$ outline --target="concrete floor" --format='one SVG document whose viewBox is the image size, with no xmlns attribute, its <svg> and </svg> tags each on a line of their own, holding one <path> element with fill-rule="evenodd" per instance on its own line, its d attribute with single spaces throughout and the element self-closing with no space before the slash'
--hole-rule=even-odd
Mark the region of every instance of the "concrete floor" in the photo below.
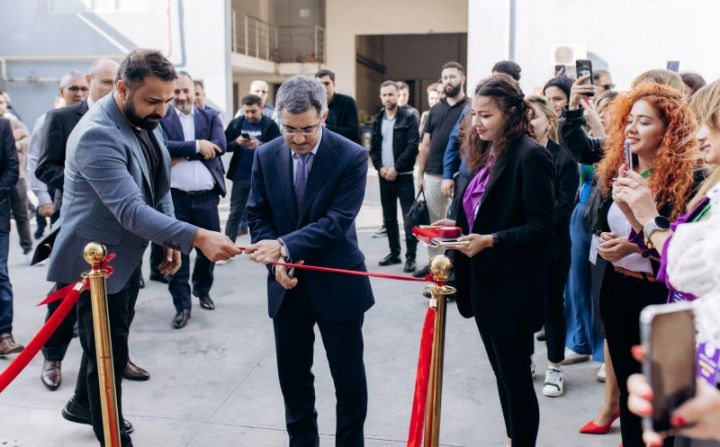
<svg viewBox="0 0 720 447">
<path fill-rule="evenodd" d="M 150 382 L 123 382 L 125 417 L 135 425 L 133 440 L 136 446 L 170 447 L 281 446 L 287 444 L 282 399 L 277 380 L 271 320 L 267 316 L 264 270 L 243 257 L 216 268 L 216 281 L 211 293 L 218 308 L 214 311 L 203 310 L 195 303 L 189 326 L 177 331 L 169 325 L 175 310 L 165 285 L 148 281 L 139 298 L 130 340 L 130 353 L 135 362 L 153 373 Z M 367 447 L 405 445 L 412 400 L 420 332 L 427 302 L 421 295 L 423 285 L 377 279 L 372 282 L 377 304 L 366 314 L 365 333 L 366 348 L 365 357 L 369 389 L 369 410 L 365 429 Z M 443 446 L 505 446 L 504 428 L 493 375 L 473 321 L 462 319 L 452 303 L 448 314 L 441 440 Z M 39 379 L 41 356 L 37 357 L 0 398 L 0 447 L 86 447 L 98 445 L 89 426 L 70 423 L 61 418 L 60 410 L 72 394 L 81 352 L 78 341 L 72 342 L 64 363 L 64 383 L 56 392 L 47 391 Z M 620 442 L 618 425 L 606 436 L 579 435 L 577 429 L 593 417 L 601 401 L 603 386 L 595 381 L 596 364 L 588 363 L 565 367 L 566 395 L 553 399 L 540 395 L 546 354 L 544 344 L 537 343 L 536 360 L 539 374 L 535 381 L 541 410 L 539 446 L 616 446 Z M 15 338 L 25 344 L 41 325 L 46 309 L 36 306 L 51 285 L 44 281 L 46 267 L 30 267 L 24 261 L 13 232 L 9 267 L 15 294 Z M 370 237 L 382 220 L 376 176 L 370 175 L 365 203 L 356 225 L 369 270 L 380 270 L 376 262 L 387 253 L 387 239 Z M 317 342 L 314 368 L 322 445 L 334 445 L 334 390 L 321 343 Z M 401 265 L 381 269 L 390 273 L 401 273 Z M 227 200 L 223 201 L 222 216 L 227 215 Z M 420 247 L 421 262 L 425 260 L 426 252 Z M 0 370 L 9 360 L 0 359 Z"/>
</svg>

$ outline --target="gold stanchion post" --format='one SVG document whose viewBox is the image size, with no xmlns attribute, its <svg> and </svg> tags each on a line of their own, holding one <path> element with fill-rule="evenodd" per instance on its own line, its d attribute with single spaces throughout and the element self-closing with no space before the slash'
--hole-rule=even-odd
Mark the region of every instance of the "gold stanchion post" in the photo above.
<svg viewBox="0 0 720 447">
<path fill-rule="evenodd" d="M 104 437 L 104 446 L 109 447 L 121 447 L 119 421 L 111 340 L 108 313 L 106 287 L 106 275 L 101 266 L 107 255 L 106 248 L 101 244 L 93 242 L 86 245 L 84 252 L 84 258 L 92 267 L 88 275 L 91 297 L 93 320 L 93 325 L 97 362 Z"/>
<path fill-rule="evenodd" d="M 430 305 L 436 308 L 437 313 L 435 321 L 427 397 L 427 402 L 424 429 L 424 447 L 439 447 L 439 443 L 443 371 L 447 296 L 456 292 L 455 288 L 444 285 L 432 284 L 429 288 L 432 296 Z M 432 258 L 430 265 L 430 272 L 436 282 L 444 283 L 449 277 L 452 271 L 452 262 L 445 256 L 439 255 Z"/>
</svg>

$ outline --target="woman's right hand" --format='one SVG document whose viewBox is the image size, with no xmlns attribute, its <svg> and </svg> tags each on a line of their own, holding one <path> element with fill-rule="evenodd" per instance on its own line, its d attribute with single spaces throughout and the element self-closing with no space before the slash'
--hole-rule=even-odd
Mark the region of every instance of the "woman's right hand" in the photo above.
<svg viewBox="0 0 720 447">
<path fill-rule="evenodd" d="M 592 97 L 595 93 L 595 87 L 591 84 L 584 84 L 590 77 L 588 74 L 577 79 L 572 86 L 570 98 L 568 106 L 569 110 L 575 110 L 581 106 L 581 102 L 583 98 Z"/>
<path fill-rule="evenodd" d="M 456 226 L 456 222 L 455 220 L 447 219 L 442 219 L 432 223 L 432 226 Z"/>
<path fill-rule="evenodd" d="M 680 434 L 691 438 L 709 440 L 720 440 L 720 392 L 703 380 L 697 382 L 696 395 L 673 412 L 671 422 L 675 428 L 680 429 Z M 629 377 L 627 385 L 629 393 L 628 407 L 631 412 L 642 417 L 649 417 L 652 413 L 652 404 L 653 392 L 644 374 L 634 374 Z M 662 445 L 663 437 L 659 434 L 651 430 L 644 430 L 643 439 L 647 445 Z M 632 351 L 635 359 L 641 362 L 645 354 L 644 349 L 637 345 Z M 692 427 L 685 429 L 682 428 L 692 426 Z"/>
</svg>

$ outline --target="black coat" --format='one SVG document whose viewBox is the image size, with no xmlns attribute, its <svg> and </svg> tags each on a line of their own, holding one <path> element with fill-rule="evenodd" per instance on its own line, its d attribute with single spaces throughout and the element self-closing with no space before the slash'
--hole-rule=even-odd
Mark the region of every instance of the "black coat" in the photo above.
<svg viewBox="0 0 720 447">
<path fill-rule="evenodd" d="M 418 153 L 419 135 L 417 122 L 413 114 L 406 108 L 398 108 L 395 118 L 395 123 L 393 129 L 393 153 L 395 164 L 395 168 L 398 173 L 409 172 L 413 171 L 416 158 Z M 373 126 L 370 155 L 374 167 L 379 171 L 382 167 L 382 122 L 384 118 L 384 109 L 382 109 L 376 114 Z"/>
<path fill-rule="evenodd" d="M 551 244 L 553 257 L 557 259 L 563 256 L 569 256 L 571 242 L 569 228 L 571 215 L 574 209 L 579 183 L 579 171 L 577 162 L 567 148 L 548 140 L 547 148 L 553 157 L 555 180 L 554 186 L 555 206 L 555 234 Z"/>
<path fill-rule="evenodd" d="M 19 163 L 10 121 L 5 118 L 0 118 L 0 231 L 10 231 L 10 193 L 15 190 L 19 174 Z"/>
<path fill-rule="evenodd" d="M 547 290 L 549 249 L 555 226 L 553 169 L 551 153 L 528 136 L 522 136 L 513 141 L 496 163 L 475 220 L 472 230 L 468 231 L 466 216 L 462 205 L 457 208 L 456 219 L 464 234 L 473 233 L 486 235 L 495 234 L 496 244 L 471 258 L 455 251 L 455 272 L 458 291 L 456 304 L 464 317 L 475 316 L 479 324 L 492 334 L 510 337 L 525 336 L 539 330 L 543 322 L 545 295 Z"/>
<path fill-rule="evenodd" d="M 328 105 L 328 118 L 326 122 L 326 127 L 330 130 L 337 133 L 354 142 L 359 142 L 359 121 L 357 107 L 353 98 L 346 95 L 335 93 Z"/>
<path fill-rule="evenodd" d="M 77 104 L 49 111 L 46 116 L 42 134 L 41 147 L 35 174 L 39 180 L 61 191 L 63 190 L 66 147 L 69 135 L 82 117 L 88 110 L 87 100 Z"/>
<path fill-rule="evenodd" d="M 591 137 L 586 130 L 585 121 L 583 113 L 583 109 L 572 110 L 564 109 L 564 118 L 560 120 L 559 127 L 559 131 L 562 143 L 566 146 L 577 162 L 584 164 L 593 164 L 601 161 L 604 156 L 604 147 L 605 137 Z"/>
</svg>

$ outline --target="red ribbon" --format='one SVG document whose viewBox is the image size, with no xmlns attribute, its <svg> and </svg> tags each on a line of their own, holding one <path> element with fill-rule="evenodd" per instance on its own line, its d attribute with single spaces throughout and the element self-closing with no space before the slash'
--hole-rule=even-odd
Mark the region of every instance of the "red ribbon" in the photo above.
<svg viewBox="0 0 720 447">
<path fill-rule="evenodd" d="M 62 302 L 45 323 L 38 332 L 18 355 L 0 374 L 0 393 L 24 370 L 29 363 L 37 354 L 67 316 L 72 311 L 78 300 L 80 295 L 88 286 L 88 278 L 84 279 L 54 292 L 48 295 L 40 304 L 47 304 L 55 301 L 62 300 Z M 115 253 L 110 253 L 103 262 L 98 266 L 109 276 L 112 272 L 112 268 L 107 264 L 115 258 Z"/>
<path fill-rule="evenodd" d="M 425 416 L 427 400 L 427 393 L 434 335 L 435 320 L 437 313 L 436 309 L 429 307 L 426 314 L 421 339 L 417 368 L 415 388 L 410 424 L 407 447 L 421 447 L 422 445 Z"/>
</svg>

